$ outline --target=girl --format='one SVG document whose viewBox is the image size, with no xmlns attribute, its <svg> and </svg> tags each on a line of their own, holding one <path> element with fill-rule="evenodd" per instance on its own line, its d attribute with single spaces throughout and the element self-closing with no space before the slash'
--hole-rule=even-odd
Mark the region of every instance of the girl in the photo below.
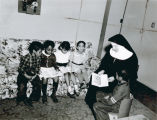
<svg viewBox="0 0 157 120">
<path fill-rule="evenodd" d="M 67 41 L 63 41 L 58 48 L 58 52 L 57 50 L 55 54 L 56 55 L 56 59 L 57 65 L 58 65 L 61 72 L 62 74 L 63 72 L 64 78 L 65 80 L 68 88 L 68 92 L 67 95 L 72 98 L 76 98 L 75 97 L 72 93 L 71 86 L 70 87 L 70 82 L 69 77 L 70 79 L 69 75 L 70 69 L 69 65 L 70 57 L 70 43 Z"/>
<path fill-rule="evenodd" d="M 58 73 L 57 71 L 59 70 L 57 65 L 56 62 L 56 58 L 53 52 L 54 47 L 55 45 L 53 41 L 48 40 L 44 42 L 44 49 L 46 49 L 42 52 L 41 61 L 41 72 L 40 76 L 42 80 L 42 94 L 43 92 L 42 101 L 43 103 L 47 102 L 47 96 L 46 94 L 47 90 L 47 86 L 48 78 L 52 78 L 54 79 L 53 84 L 53 91 L 51 97 L 54 102 L 58 102 L 58 99 L 56 97 L 56 93 L 58 86 L 58 77 L 55 77 L 59 74 Z"/>
<path fill-rule="evenodd" d="M 86 72 L 84 64 L 87 60 L 87 54 L 86 56 L 85 51 L 86 43 L 83 41 L 79 41 L 77 44 L 76 50 L 73 54 L 71 60 L 72 71 L 71 76 L 74 83 L 74 87 L 76 95 L 79 95 L 78 86 L 76 85 L 76 81 L 75 77 L 77 76 L 79 80 L 79 81 L 82 85 L 79 87 L 83 86 L 83 79 L 87 85 L 88 81 L 87 70 Z"/>
</svg>

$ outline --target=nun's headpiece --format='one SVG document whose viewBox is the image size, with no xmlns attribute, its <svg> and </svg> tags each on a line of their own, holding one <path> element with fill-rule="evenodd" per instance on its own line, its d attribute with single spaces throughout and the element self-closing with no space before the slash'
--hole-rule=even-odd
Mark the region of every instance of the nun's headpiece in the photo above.
<svg viewBox="0 0 157 120">
<path fill-rule="evenodd" d="M 117 52 L 113 51 L 111 47 L 110 51 L 110 55 L 115 58 L 122 60 L 125 60 L 132 56 L 135 52 L 134 51 L 124 36 L 120 34 L 118 34 L 110 38 L 109 39 L 108 41 L 115 43 L 119 45 L 119 51 Z"/>
</svg>

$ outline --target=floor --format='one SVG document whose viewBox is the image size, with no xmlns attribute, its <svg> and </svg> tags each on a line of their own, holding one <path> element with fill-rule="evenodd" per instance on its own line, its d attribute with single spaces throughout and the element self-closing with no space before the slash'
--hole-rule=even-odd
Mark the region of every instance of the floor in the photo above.
<svg viewBox="0 0 157 120">
<path fill-rule="evenodd" d="M 135 98 L 145 105 L 150 109 L 157 114 L 157 92 L 156 92 L 144 85 L 139 82 L 137 84 L 138 88 L 136 94 L 137 92 L 137 98 Z"/>
<path fill-rule="evenodd" d="M 24 105 L 24 103 L 20 103 L 20 105 L 16 105 L 15 99 L 10 99 L 0 100 L 0 120 L 7 120 L 18 119 L 41 120 L 49 119 L 52 120 L 94 120 L 93 116 L 90 110 L 84 101 L 84 96 L 74 99 L 67 97 L 58 97 L 59 101 L 59 103 L 53 103 L 50 97 L 48 97 L 48 103 L 44 105 L 41 101 L 39 102 L 34 102 L 33 104 L 34 108 L 30 108 Z M 138 100 L 134 99 L 133 101 L 130 112 L 130 116 L 143 114 L 145 116 L 151 120 L 156 120 L 157 116 L 157 105 L 156 92 L 139 83 L 138 82 L 137 99 Z"/>
<path fill-rule="evenodd" d="M 16 106 L 16 104 L 15 99 L 7 99 L 0 101 L 0 120 L 7 120 L 19 119 L 38 120 L 77 120 L 94 120 L 93 116 L 87 105 L 85 104 L 84 100 L 79 98 L 75 99 L 74 99 L 67 97 L 59 97 L 59 103 L 53 103 L 50 97 L 48 97 L 48 102 L 47 104 L 43 104 L 40 100 L 40 102 L 34 102 L 33 104 L 33 108 L 28 107 L 26 106 L 22 103 L 19 104 L 21 105 Z"/>
<path fill-rule="evenodd" d="M 26 119 L 31 120 L 94 120 L 93 116 L 90 110 L 86 104 L 85 103 L 83 98 L 78 98 L 74 99 L 67 97 L 58 97 L 59 99 L 59 103 L 53 103 L 50 97 L 48 97 L 48 102 L 47 104 L 43 104 L 40 100 L 40 102 L 34 102 L 33 105 L 35 107 L 31 108 L 26 106 L 22 103 L 20 103 L 17 107 L 15 100 L 16 99 L 9 99 L 1 100 L 0 103 L 0 120 L 15 120 L 13 119 L 20 120 Z M 139 102 L 139 101 L 134 99 L 132 104 L 130 112 L 130 116 L 143 114 L 145 116 L 151 120 L 156 120 L 157 114 L 156 114 L 144 105 Z"/>
</svg>

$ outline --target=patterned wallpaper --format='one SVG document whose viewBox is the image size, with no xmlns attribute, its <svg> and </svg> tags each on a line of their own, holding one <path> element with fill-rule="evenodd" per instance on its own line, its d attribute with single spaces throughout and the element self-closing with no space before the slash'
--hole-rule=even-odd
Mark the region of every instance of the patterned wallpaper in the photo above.
<svg viewBox="0 0 157 120">
<path fill-rule="evenodd" d="M 0 38 L 0 99 L 11 98 L 12 98 L 16 97 L 17 91 L 17 84 L 16 86 L 17 77 L 18 73 L 17 70 L 19 63 L 20 57 L 28 53 L 27 49 L 30 42 L 34 41 L 36 39 L 23 39 L 5 38 Z M 100 60 L 96 57 L 94 55 L 92 51 L 92 43 L 88 42 L 87 43 L 86 53 L 89 59 L 88 60 L 86 63 L 88 74 L 90 75 L 92 71 L 93 71 L 99 66 Z M 66 95 L 67 89 L 67 87 L 63 78 L 64 77 L 60 77 L 60 80 L 58 89 L 57 94 L 61 96 L 64 95 Z M 48 85 L 47 94 L 50 95 L 52 91 L 52 86 L 53 82 L 51 79 L 48 81 Z M 31 82 L 27 84 L 28 87 L 27 92 L 27 96 L 29 96 L 32 90 Z M 71 42 L 70 41 L 71 46 L 71 50 L 72 52 L 75 48 L 75 43 Z M 56 50 L 61 42 L 62 41 L 55 41 L 56 46 L 55 47 Z M 83 91 L 82 89 L 81 95 L 84 95 L 86 92 L 85 88 Z M 44 41 L 42 40 L 36 40 L 42 42 Z M 73 89 L 73 85 L 71 81 L 71 85 Z"/>
</svg>

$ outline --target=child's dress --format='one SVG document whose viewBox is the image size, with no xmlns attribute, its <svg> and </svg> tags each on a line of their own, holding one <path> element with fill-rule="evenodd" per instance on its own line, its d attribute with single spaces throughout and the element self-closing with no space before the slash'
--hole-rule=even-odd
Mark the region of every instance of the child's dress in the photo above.
<svg viewBox="0 0 157 120">
<path fill-rule="evenodd" d="M 76 51 L 72 53 L 74 54 L 71 55 L 71 72 L 73 72 L 77 73 L 83 70 L 84 68 L 85 70 L 85 62 L 87 61 L 88 57 L 86 53 L 85 52 L 81 54 Z"/>
<path fill-rule="evenodd" d="M 56 63 L 56 58 L 54 54 L 49 55 L 47 54 L 43 51 L 41 57 L 41 65 L 40 74 L 40 78 L 51 78 L 55 77 L 59 75 L 59 72 L 57 71 L 58 67 Z"/>
<path fill-rule="evenodd" d="M 70 58 L 70 52 L 68 52 L 65 54 L 63 53 L 59 50 L 55 52 L 57 66 L 58 66 L 60 71 L 62 74 L 67 73 L 71 71 L 70 68 L 69 64 Z"/>
</svg>

